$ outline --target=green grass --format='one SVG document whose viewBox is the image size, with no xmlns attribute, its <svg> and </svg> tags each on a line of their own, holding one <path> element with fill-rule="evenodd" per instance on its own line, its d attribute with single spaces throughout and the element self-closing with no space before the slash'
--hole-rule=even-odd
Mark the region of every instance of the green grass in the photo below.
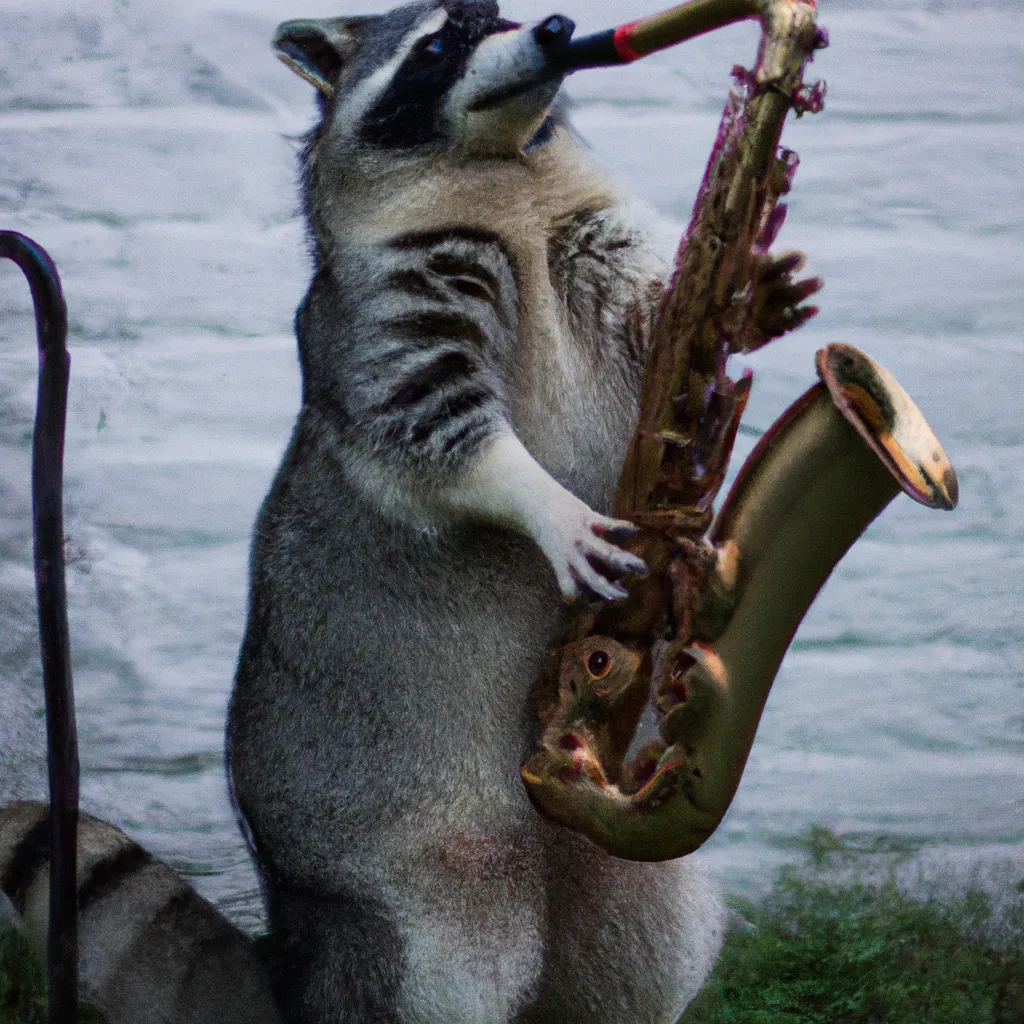
<svg viewBox="0 0 1024 1024">
<path fill-rule="evenodd" d="M 713 977 L 679 1024 L 1024 1024 L 1024 879 L 1011 873 L 998 881 L 999 911 L 992 904 L 993 886 L 930 885 L 914 897 L 888 875 L 871 882 L 855 872 L 837 876 L 835 872 L 877 854 L 906 865 L 911 852 L 886 844 L 856 845 L 818 828 L 802 840 L 809 857 L 807 867 L 784 869 L 768 896 L 757 905 L 734 900 L 734 906 L 755 928 L 730 933 Z M 45 1024 L 44 972 L 19 934 L 0 929 L 0 1024 Z M 79 1024 L 101 1024 L 102 1016 L 84 1007 Z"/>
<path fill-rule="evenodd" d="M 43 967 L 23 937 L 15 930 L 0 925 L 0 1024 L 46 1024 L 45 973 Z M 80 1006 L 77 1024 L 104 1024 L 106 1018 L 92 1007 Z"/>
<path fill-rule="evenodd" d="M 768 898 L 759 906 L 736 906 L 756 929 L 730 933 L 712 978 L 679 1024 L 1024 1024 L 1024 933 L 1018 913 L 1008 935 L 1003 922 L 1003 942 L 992 941 L 994 917 L 990 898 L 981 891 L 912 897 L 901 891 L 891 879 L 874 885 L 862 881 L 828 882 L 811 869 L 784 869 Z M 1019 910 L 1019 888 L 1009 896 Z"/>
<path fill-rule="evenodd" d="M 44 974 L 22 937 L 12 929 L 0 930 L 0 1024 L 41 1024 L 45 1021 Z"/>
</svg>

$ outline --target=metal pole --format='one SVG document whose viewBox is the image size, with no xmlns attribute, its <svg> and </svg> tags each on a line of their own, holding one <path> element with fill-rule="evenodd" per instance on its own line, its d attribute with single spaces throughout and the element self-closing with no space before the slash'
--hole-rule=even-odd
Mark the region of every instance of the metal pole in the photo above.
<svg viewBox="0 0 1024 1024">
<path fill-rule="evenodd" d="M 0 231 L 0 256 L 14 260 L 29 281 L 35 309 L 39 355 L 39 382 L 34 436 L 32 481 L 33 493 L 34 551 L 46 714 L 50 800 L 49 926 L 47 952 L 49 993 L 48 1024 L 74 1024 L 77 1017 L 78 984 L 76 863 L 79 792 L 79 767 L 66 602 L 63 515 L 63 459 L 70 360 L 66 348 L 67 324 L 66 308 L 56 267 L 46 252 L 28 237 L 11 231 Z"/>
</svg>

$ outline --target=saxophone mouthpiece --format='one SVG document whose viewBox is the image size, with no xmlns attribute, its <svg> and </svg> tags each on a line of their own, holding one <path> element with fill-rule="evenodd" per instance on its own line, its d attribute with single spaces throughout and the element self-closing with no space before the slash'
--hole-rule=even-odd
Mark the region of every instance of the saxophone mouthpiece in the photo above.
<svg viewBox="0 0 1024 1024">
<path fill-rule="evenodd" d="M 762 16 L 763 0 L 691 0 L 658 14 L 570 41 L 558 56 L 564 73 L 597 67 L 617 66 L 631 63 L 643 57 L 734 22 Z"/>
</svg>

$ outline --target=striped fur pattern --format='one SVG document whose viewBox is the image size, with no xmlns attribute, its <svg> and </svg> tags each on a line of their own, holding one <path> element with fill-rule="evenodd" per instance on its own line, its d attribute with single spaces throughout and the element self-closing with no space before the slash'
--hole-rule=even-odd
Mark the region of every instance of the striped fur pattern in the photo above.
<svg viewBox="0 0 1024 1024">
<path fill-rule="evenodd" d="M 543 78 L 542 36 L 502 21 L 494 3 L 430 0 L 375 18 L 286 23 L 277 34 L 288 63 L 318 88 L 322 117 L 304 149 L 302 176 L 315 276 L 296 318 L 304 401 L 290 446 L 257 523 L 252 551 L 249 617 L 229 712 L 228 751 L 234 798 L 261 872 L 270 915 L 273 985 L 287 1024 L 671 1024 L 705 978 L 720 945 L 721 911 L 713 889 L 694 859 L 658 865 L 614 861 L 580 838 L 548 825 L 529 806 L 517 773 L 537 739 L 533 684 L 568 595 L 615 598 L 621 576 L 643 568 L 617 546 L 619 527 L 607 514 L 635 417 L 651 314 L 666 270 L 636 210 L 592 164 L 569 128 L 552 82 Z M 425 127 L 406 135 L 364 129 L 382 108 L 403 110 L 406 95 Z"/>
<path fill-rule="evenodd" d="M 172 871 L 114 827 L 88 815 L 81 816 L 78 843 L 78 909 L 80 921 L 80 983 L 83 998 L 103 1011 L 111 1024 L 275 1024 L 278 1020 L 264 967 L 251 942 Z M 36 803 L 13 803 L 0 808 L 0 888 L 13 905 L 35 947 L 44 955 L 48 910 L 48 865 L 49 831 L 47 806 Z"/>
<path fill-rule="evenodd" d="M 343 406 L 337 410 L 346 426 L 373 452 L 414 473 L 435 469 L 443 474 L 464 471 L 501 420 L 507 399 L 504 383 L 515 349 L 515 280 L 500 238 L 490 232 L 456 231 L 401 236 L 387 241 L 375 254 L 366 294 L 351 305 L 353 337 L 373 339 L 372 345 L 354 345 L 340 353 L 343 361 L 334 365 Z M 337 289 L 330 270 L 324 270 L 310 299 L 315 308 L 323 299 L 321 294 Z M 319 322 L 314 307 L 310 322 Z"/>
</svg>

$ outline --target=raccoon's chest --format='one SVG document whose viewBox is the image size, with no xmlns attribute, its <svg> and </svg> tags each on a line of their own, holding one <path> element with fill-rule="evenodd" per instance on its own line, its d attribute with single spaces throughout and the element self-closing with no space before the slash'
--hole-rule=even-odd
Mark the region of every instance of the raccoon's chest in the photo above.
<svg viewBox="0 0 1024 1024">
<path fill-rule="evenodd" d="M 580 215 L 555 226 L 548 237 L 525 257 L 518 253 L 519 323 L 517 356 L 509 384 L 513 423 L 525 444 L 551 474 L 596 508 L 608 507 L 635 422 L 650 310 L 660 268 L 643 235 L 614 211 Z"/>
</svg>

